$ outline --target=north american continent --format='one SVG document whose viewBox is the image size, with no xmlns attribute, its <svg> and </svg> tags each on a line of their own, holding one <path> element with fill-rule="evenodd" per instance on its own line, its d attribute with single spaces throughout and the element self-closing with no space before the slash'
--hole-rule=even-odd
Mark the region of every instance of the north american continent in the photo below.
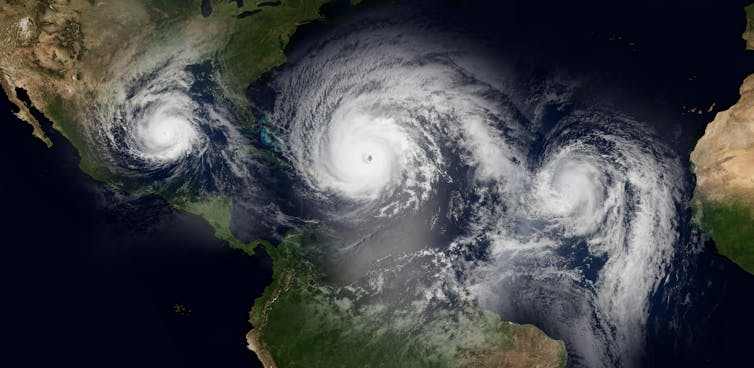
<svg viewBox="0 0 754 368">
<path fill-rule="evenodd" d="M 242 190 L 258 186 L 274 192 L 277 182 L 266 175 L 270 167 L 286 165 L 269 153 L 250 143 L 256 122 L 246 92 L 247 86 L 286 61 L 285 48 L 299 25 L 321 18 L 320 7 L 330 0 L 262 2 L 236 1 L 44 1 L 7 1 L 0 4 L 0 86 L 19 110 L 17 116 L 32 126 L 34 136 L 49 146 L 53 143 L 35 114 L 43 113 L 80 153 L 80 168 L 93 178 L 135 195 L 159 195 L 176 208 L 202 216 L 213 228 L 216 236 L 248 254 L 262 244 L 274 261 L 274 282 L 256 302 L 250 318 L 254 326 L 247 339 L 266 367 L 400 366 L 481 367 L 564 367 L 566 355 L 564 343 L 550 338 L 534 326 L 512 324 L 471 302 L 450 309 L 426 310 L 380 303 L 363 295 L 349 295 L 357 287 L 331 284 L 306 249 L 314 249 L 318 237 L 296 228 L 278 246 L 232 230 L 237 199 L 255 204 L 237 213 L 252 213 L 260 228 L 283 217 L 262 189 Z"/>
</svg>

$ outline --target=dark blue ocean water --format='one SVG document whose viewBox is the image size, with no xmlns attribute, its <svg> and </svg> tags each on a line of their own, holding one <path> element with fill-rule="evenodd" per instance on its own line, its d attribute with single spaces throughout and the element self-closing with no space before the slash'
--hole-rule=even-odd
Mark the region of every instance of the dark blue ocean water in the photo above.
<svg viewBox="0 0 754 368">
<path fill-rule="evenodd" d="M 50 149 L 31 137 L 29 128 L 13 118 L 6 98 L 0 100 L 0 154 L 3 170 L 0 191 L 6 198 L 0 271 L 2 289 L 0 366 L 157 367 L 250 367 L 257 362 L 244 343 L 248 309 L 270 279 L 270 260 L 265 256 L 246 257 L 228 249 L 199 218 L 175 211 L 159 198 L 130 198 L 91 180 L 78 170 L 76 152 L 63 138 L 53 133 L 54 148 Z M 595 92 L 609 97 L 623 110 L 654 124 L 684 161 L 713 114 L 685 114 L 683 106 L 705 109 L 715 102 L 718 109 L 734 104 L 742 78 L 754 71 L 754 51 L 746 52 L 740 36 L 745 24 L 742 1 L 693 1 L 581 2 L 506 1 L 432 1 L 425 12 L 482 39 L 501 52 L 494 56 L 564 68 L 591 77 Z M 693 233 L 687 210 L 677 257 L 672 278 L 652 297 L 647 342 L 646 366 L 737 366 L 746 361 L 754 324 L 754 278 L 714 252 L 714 245 Z M 303 27 L 287 50 L 294 53 L 351 12 L 344 6 L 328 7 L 329 21 Z M 190 317 L 173 312 L 173 306 L 181 303 L 192 310 Z M 691 188 L 694 179 L 690 172 L 685 179 Z M 702 250 L 698 255 L 688 251 L 697 246 Z"/>
<path fill-rule="evenodd" d="M 716 2 L 695 1 L 571 2 L 512 1 L 503 5 L 477 6 L 472 2 L 457 3 L 435 11 L 488 41 L 500 51 L 496 57 L 534 63 L 588 77 L 591 93 L 606 97 L 619 109 L 653 124 L 687 167 L 689 153 L 716 111 L 727 108 L 738 99 L 738 89 L 744 77 L 754 72 L 754 51 L 745 51 L 741 34 L 745 26 L 744 1 Z M 681 241 L 676 245 L 678 254 L 666 283 L 651 298 L 644 366 L 722 367 L 746 365 L 754 320 L 750 312 L 754 306 L 754 278 L 714 251 L 714 244 L 695 231 L 690 223 L 690 211 L 682 207 Z M 684 111 L 684 107 L 708 108 L 713 102 L 717 105 L 712 113 L 692 114 Z M 689 169 L 685 179 L 688 188 L 693 188 L 694 178 Z M 538 318 L 521 322 L 539 323 Z M 549 326 L 538 323 L 546 332 Z M 698 254 L 691 249 L 702 249 Z"/>
<path fill-rule="evenodd" d="M 530 65 L 535 69 L 532 74 L 565 71 L 583 79 L 587 87 L 582 98 L 611 102 L 619 110 L 652 124 L 686 167 L 690 167 L 689 154 L 715 112 L 726 109 L 738 99 L 738 88 L 745 77 L 754 72 L 754 51 L 745 51 L 741 36 L 746 24 L 743 8 L 748 1 L 660 1 L 623 2 L 587 1 L 570 2 L 558 1 L 403 1 L 414 12 L 457 31 L 470 42 L 484 43 L 493 52 L 487 58 L 511 63 L 524 70 Z M 689 367 L 747 366 L 750 360 L 748 350 L 754 329 L 754 276 L 747 274 L 727 259 L 716 254 L 713 243 L 691 225 L 691 210 L 682 204 L 678 211 L 682 214 L 677 254 L 666 279 L 650 299 L 645 355 L 641 365 L 656 367 L 680 366 Z M 289 53 L 301 53 L 333 28 L 347 22 L 351 11 L 341 2 L 328 8 L 333 12 L 328 22 L 308 25 L 294 37 L 288 49 Z M 534 323 L 549 333 L 546 317 L 502 317 L 525 323 Z M 695 179 L 689 168 L 684 178 L 687 199 L 691 198 Z M 380 10 L 401 5 L 369 2 L 358 11 Z M 702 109 L 702 114 L 688 112 L 690 108 Z M 553 111 L 552 121 L 558 121 L 558 112 Z M 715 107 L 710 113 L 706 110 L 714 103 Z"/>
<path fill-rule="evenodd" d="M 271 263 L 265 254 L 249 257 L 232 250 L 214 237 L 212 228 L 198 217 L 173 210 L 162 200 L 156 197 L 132 198 L 94 181 L 78 170 L 78 154 L 64 138 L 52 131 L 53 147 L 49 149 L 31 136 L 31 129 L 13 116 L 7 99 L 4 94 L 0 100 L 0 158 L 4 173 L 0 185 L 5 212 L 0 223 L 3 249 L 0 258 L 0 367 L 252 367 L 261 365 L 245 346 L 244 334 L 249 330 L 248 313 L 254 300 L 271 280 Z M 175 303 L 191 309 L 190 315 L 175 313 Z"/>
</svg>

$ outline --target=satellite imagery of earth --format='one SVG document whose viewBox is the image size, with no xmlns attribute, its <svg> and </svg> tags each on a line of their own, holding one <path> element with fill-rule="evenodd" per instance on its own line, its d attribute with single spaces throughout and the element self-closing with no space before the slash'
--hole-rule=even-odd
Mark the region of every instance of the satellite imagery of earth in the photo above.
<svg viewBox="0 0 754 368">
<path fill-rule="evenodd" d="M 0 190 L 5 200 L 0 265 L 0 367 L 262 367 L 267 368 L 412 367 L 751 367 L 754 330 L 754 4 L 749 1 L 325 0 L 0 0 L 0 159 L 3 167 Z"/>
</svg>

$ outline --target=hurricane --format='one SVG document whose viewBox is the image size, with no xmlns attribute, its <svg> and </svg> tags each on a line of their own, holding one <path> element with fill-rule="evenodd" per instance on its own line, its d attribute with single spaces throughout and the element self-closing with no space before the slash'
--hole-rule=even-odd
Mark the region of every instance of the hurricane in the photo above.
<svg viewBox="0 0 754 368">
<path fill-rule="evenodd" d="M 128 180 L 157 181 L 171 188 L 187 187 L 191 190 L 232 191 L 231 184 L 248 175 L 243 162 L 235 152 L 246 143 L 238 131 L 236 119 L 229 105 L 213 91 L 212 82 L 205 74 L 206 66 L 198 64 L 198 60 L 182 55 L 170 55 L 162 58 L 144 60 L 135 63 L 110 83 L 110 87 L 94 99 L 89 116 L 95 123 L 89 125 L 89 137 L 95 142 L 101 156 L 115 170 L 117 175 Z"/>
<path fill-rule="evenodd" d="M 382 294 L 413 295 L 394 298 L 415 306 L 441 297 L 450 305 L 464 295 L 507 320 L 540 325 L 549 335 L 566 340 L 570 362 L 577 366 L 637 366 L 643 353 L 651 298 L 672 266 L 678 234 L 678 212 L 683 199 L 680 161 L 648 124 L 615 109 L 610 101 L 583 97 L 585 91 L 579 77 L 554 72 L 543 78 L 519 69 L 453 37 L 427 31 L 427 25 L 410 25 L 394 19 L 380 22 L 356 22 L 331 33 L 275 73 L 268 83 L 276 96 L 273 103 L 258 109 L 282 146 L 277 151 L 282 160 L 290 163 L 299 193 L 320 225 L 333 233 L 334 274 L 349 274 L 346 282 L 367 278 Z M 422 277 L 405 270 L 418 259 L 430 257 L 421 267 L 431 271 Z M 392 283 L 399 290 L 386 291 L 385 275 L 403 280 Z"/>
<path fill-rule="evenodd" d="M 644 351 L 652 298 L 673 267 L 685 183 L 679 159 L 649 124 L 619 110 L 611 101 L 594 94 L 581 77 L 558 71 L 537 74 L 448 31 L 438 32 L 415 18 L 357 20 L 338 28 L 276 69 L 248 91 L 257 123 L 252 138 L 242 133 L 231 103 L 223 99 L 201 59 L 174 55 L 137 63 L 93 101 L 90 137 L 120 177 L 166 188 L 189 188 L 193 192 L 229 194 L 233 199 L 232 230 L 239 239 L 276 238 L 269 232 L 305 224 L 327 236 L 315 246 L 329 277 L 354 296 L 350 302 L 376 314 L 400 310 L 407 325 L 444 315 L 473 304 L 498 314 L 505 320 L 538 325 L 550 336 L 566 341 L 570 364 L 587 367 L 640 365 Z M 258 161 L 243 152 L 268 152 L 274 161 Z M 272 91 L 272 98 L 254 95 L 259 91 Z"/>
<path fill-rule="evenodd" d="M 404 109 L 404 97 L 399 94 L 388 99 L 365 91 L 357 97 L 334 106 L 329 101 L 319 105 L 309 102 L 299 105 L 282 102 L 282 106 L 301 107 L 314 107 L 314 111 L 282 111 L 278 113 L 311 116 L 316 118 L 291 123 L 288 157 L 304 175 L 304 180 L 322 197 L 333 197 L 363 215 L 381 217 L 394 215 L 406 210 L 415 210 L 428 200 L 434 184 L 442 173 L 443 162 L 439 147 L 432 134 L 428 134 L 411 111 Z M 351 95 L 354 89 L 365 88 L 363 84 L 340 85 L 326 85 L 320 90 L 306 90 L 304 95 L 288 97 L 306 101 L 337 98 L 342 95 Z M 333 79 L 322 83 L 334 83 Z"/>
<path fill-rule="evenodd" d="M 140 91 L 138 95 L 133 97 L 129 105 L 136 104 L 125 108 L 134 113 L 131 117 L 134 125 L 127 138 L 128 145 L 135 157 L 139 157 L 146 161 L 158 163 L 174 161 L 191 153 L 191 151 L 201 149 L 200 136 L 191 117 L 187 112 L 192 113 L 191 100 L 184 96 L 171 93 L 158 97 L 162 100 L 155 101 L 156 96 L 143 96 L 144 91 Z"/>
</svg>

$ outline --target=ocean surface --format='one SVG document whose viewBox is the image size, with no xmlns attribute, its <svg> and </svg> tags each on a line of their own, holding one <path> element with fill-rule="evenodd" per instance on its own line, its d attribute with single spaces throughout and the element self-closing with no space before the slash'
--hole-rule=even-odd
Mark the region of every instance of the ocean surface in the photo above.
<svg viewBox="0 0 754 368">
<path fill-rule="evenodd" d="M 214 237 L 212 228 L 199 217 L 173 210 L 166 202 L 156 197 L 135 198 L 94 181 L 78 169 L 78 153 L 63 137 L 49 129 L 54 145 L 51 149 L 31 136 L 31 128 L 11 115 L 12 107 L 4 94 L 0 100 L 0 158 L 4 172 L 0 185 L 6 211 L 1 220 L 3 252 L 0 256 L 0 281 L 3 301 L 0 305 L 0 328 L 2 335 L 0 367 L 250 367 L 261 366 L 252 352 L 246 349 L 245 334 L 250 328 L 248 313 L 254 300 L 271 280 L 271 262 L 261 249 L 253 258 L 241 254 Z M 176 311 L 176 304 L 191 311 Z"/>
<path fill-rule="evenodd" d="M 716 112 L 726 109 L 736 102 L 740 85 L 745 77 L 754 72 L 754 51 L 747 51 L 741 35 L 746 25 L 744 7 L 748 1 L 693 1 L 641 1 L 620 3 L 593 1 L 568 2 L 546 1 L 442 1 L 438 2 L 406 1 L 421 9 L 418 13 L 438 23 L 445 23 L 471 42 L 478 42 L 488 49 L 497 50 L 488 60 L 504 60 L 518 67 L 529 65 L 542 73 L 563 72 L 583 78 L 596 95 L 613 103 L 616 108 L 652 125 L 689 169 L 683 179 L 689 190 L 683 195 L 690 200 L 695 179 L 690 167 L 689 154 Z M 690 208 L 679 209 L 683 216 L 675 257 L 666 278 L 651 297 L 644 354 L 640 365 L 654 367 L 680 366 L 693 367 L 739 366 L 749 360 L 748 351 L 754 326 L 754 277 L 714 251 L 714 243 L 692 225 Z M 329 11 L 327 21 L 302 26 L 289 45 L 288 53 L 297 54 L 308 48 L 335 27 L 347 22 L 351 14 L 373 10 L 381 11 L 395 5 L 369 2 L 355 11 L 340 2 L 324 8 Z M 524 314 L 502 315 L 503 319 L 535 324 L 555 338 L 560 338 L 546 322 L 547 318 Z"/>
<path fill-rule="evenodd" d="M 255 257 L 244 256 L 214 238 L 212 228 L 198 217 L 173 210 L 159 197 L 134 198 L 92 180 L 79 170 L 77 152 L 63 137 L 51 131 L 54 146 L 49 149 L 31 136 L 31 129 L 11 115 L 12 108 L 4 95 L 0 101 L 0 165 L 5 173 L 0 180 L 0 191 L 6 200 L 2 228 L 0 328 L 3 336 L 0 366 L 46 367 L 55 366 L 100 367 L 252 367 L 261 365 L 245 346 L 248 310 L 272 277 L 270 259 L 261 252 Z M 691 1 L 583 2 L 579 5 L 563 2 L 512 1 L 506 2 L 440 1 L 426 7 L 428 16 L 437 17 L 500 50 L 500 56 L 521 63 L 535 62 L 589 76 L 622 110 L 653 123 L 684 161 L 716 111 L 727 108 L 738 99 L 738 88 L 746 75 L 754 72 L 754 51 L 746 52 L 740 35 L 745 27 L 744 1 L 716 2 Z M 667 284 L 653 296 L 648 326 L 646 366 L 732 367 L 748 361 L 751 333 L 754 329 L 754 278 L 714 251 L 714 243 L 705 239 L 690 225 L 690 212 L 687 208 L 677 263 Z M 328 20 L 304 26 L 288 46 L 288 53 L 300 50 L 354 11 L 342 6 L 327 7 Z M 537 323 L 537 319 L 517 320 L 514 315 L 501 317 L 524 323 Z M 358 11 L 391 4 L 365 4 Z M 175 311 L 176 304 L 191 310 L 189 314 Z M 690 171 L 685 179 L 692 186 L 694 178 Z M 705 111 L 701 114 L 687 112 L 693 107 Z M 712 113 L 705 112 L 715 102 Z"/>
</svg>

